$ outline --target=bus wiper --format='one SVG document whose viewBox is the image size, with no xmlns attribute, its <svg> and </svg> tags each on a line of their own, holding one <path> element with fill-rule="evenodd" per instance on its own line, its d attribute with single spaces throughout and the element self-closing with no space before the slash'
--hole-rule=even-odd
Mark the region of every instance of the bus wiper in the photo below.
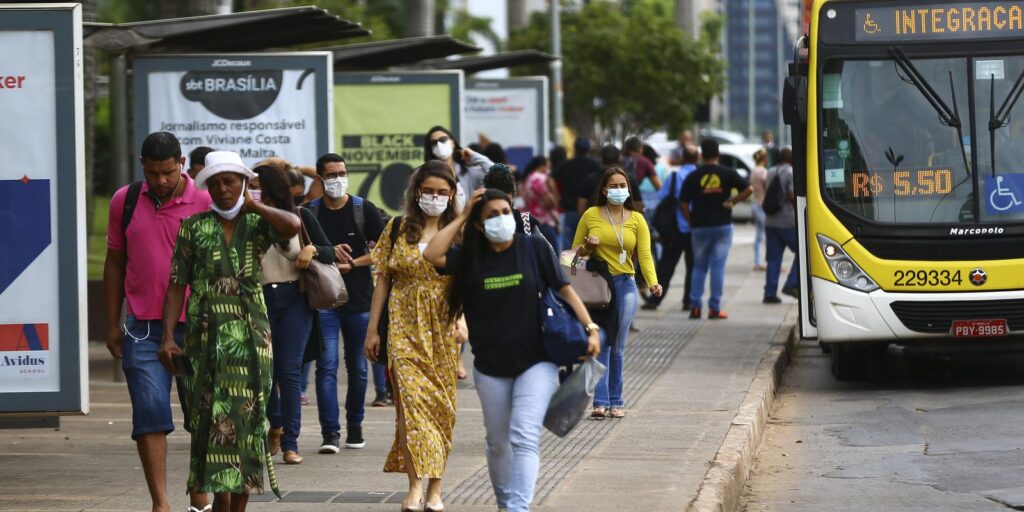
<svg viewBox="0 0 1024 512">
<path fill-rule="evenodd" d="M 990 73 L 990 118 L 988 127 L 990 134 L 990 152 L 992 175 L 994 178 L 996 174 L 995 155 L 995 131 L 1007 126 L 1010 114 L 1014 106 L 1024 90 L 1024 70 L 1022 70 L 1013 87 L 1004 100 L 1000 108 L 997 113 L 995 108 L 994 87 L 995 75 Z"/>
<path fill-rule="evenodd" d="M 953 104 L 952 109 L 947 105 L 912 62 L 899 47 L 889 47 L 888 51 L 898 66 L 909 78 L 910 83 L 915 86 L 938 114 L 943 125 L 956 129 L 958 142 L 967 175 L 971 172 L 963 142 L 962 123 L 959 115 L 952 71 L 949 72 L 950 88 Z"/>
</svg>

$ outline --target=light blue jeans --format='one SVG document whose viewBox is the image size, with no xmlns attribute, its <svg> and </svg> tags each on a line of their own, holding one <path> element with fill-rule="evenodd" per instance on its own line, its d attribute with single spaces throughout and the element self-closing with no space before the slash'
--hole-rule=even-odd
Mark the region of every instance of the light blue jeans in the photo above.
<svg viewBox="0 0 1024 512">
<path fill-rule="evenodd" d="M 474 369 L 474 380 L 481 404 L 486 432 L 486 454 L 489 473 L 498 507 L 513 512 L 528 511 L 532 500 L 540 465 L 540 442 L 545 414 L 551 398 L 559 385 L 556 364 L 549 362 L 542 362 L 536 364 L 515 378 L 504 378 L 488 376 Z"/>
<path fill-rule="evenodd" d="M 595 392 L 594 407 L 606 407 L 620 408 L 625 404 L 622 396 L 624 356 L 629 332 L 629 327 L 635 315 L 638 304 L 638 293 L 635 277 L 631 275 L 612 276 L 614 299 L 618 323 L 617 332 L 613 333 L 606 333 L 602 330 L 602 347 L 598 359 L 609 370 L 599 381 Z"/>
<path fill-rule="evenodd" d="M 766 264 L 766 252 L 762 250 L 765 246 L 766 234 L 765 227 L 766 215 L 761 204 L 754 201 L 751 204 L 751 210 L 755 228 L 755 235 L 753 244 L 754 258 L 754 265 L 761 266 Z"/>
<path fill-rule="evenodd" d="M 719 311 L 721 307 L 721 299 L 724 287 L 725 270 L 728 254 L 732 244 L 733 229 L 731 223 L 726 225 L 698 228 L 692 228 L 691 232 L 694 255 L 694 263 L 690 301 L 693 308 L 701 308 L 705 287 L 706 277 L 710 273 L 711 290 L 708 305 L 709 309 Z"/>
</svg>

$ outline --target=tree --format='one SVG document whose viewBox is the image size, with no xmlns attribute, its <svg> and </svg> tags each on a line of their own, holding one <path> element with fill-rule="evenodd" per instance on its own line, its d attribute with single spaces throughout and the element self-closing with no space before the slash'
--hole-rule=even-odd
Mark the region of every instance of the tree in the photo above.
<svg viewBox="0 0 1024 512">
<path fill-rule="evenodd" d="M 716 32 L 720 31 L 720 20 L 709 19 L 699 41 L 695 40 L 675 26 L 670 3 L 657 0 L 635 0 L 622 5 L 605 0 L 594 0 L 580 9 L 567 11 L 562 16 L 562 50 L 566 124 L 581 134 L 608 140 L 619 140 L 629 134 L 647 134 L 664 129 L 674 133 L 692 122 L 695 111 L 722 90 L 724 65 L 719 56 Z M 550 17 L 546 11 L 533 14 L 527 28 L 511 35 L 509 43 L 511 49 L 538 49 L 550 52 Z M 543 66 L 527 70 L 528 74 L 547 74 Z"/>
</svg>

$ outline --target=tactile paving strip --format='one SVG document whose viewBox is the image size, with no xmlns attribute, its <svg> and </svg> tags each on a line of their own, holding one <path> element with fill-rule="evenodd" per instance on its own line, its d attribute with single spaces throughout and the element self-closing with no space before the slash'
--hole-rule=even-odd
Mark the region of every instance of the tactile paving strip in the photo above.
<svg viewBox="0 0 1024 512">
<path fill-rule="evenodd" d="M 637 403 L 652 385 L 668 368 L 677 355 L 705 321 L 690 321 L 686 312 L 673 312 L 660 315 L 653 321 L 647 322 L 642 331 L 631 338 L 627 347 L 624 371 L 625 379 L 623 393 L 631 403 Z M 542 504 L 551 495 L 584 457 L 603 440 L 608 433 L 620 423 L 616 421 L 590 421 L 586 419 L 563 439 L 545 431 L 542 440 L 541 467 L 533 503 Z M 446 493 L 445 501 L 454 504 L 477 505 L 493 505 L 495 502 L 486 465 Z"/>
</svg>

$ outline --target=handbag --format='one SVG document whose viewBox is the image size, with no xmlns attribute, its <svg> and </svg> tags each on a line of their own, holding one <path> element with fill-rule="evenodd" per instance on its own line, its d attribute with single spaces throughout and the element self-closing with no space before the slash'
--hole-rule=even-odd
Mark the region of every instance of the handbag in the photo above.
<svg viewBox="0 0 1024 512">
<path fill-rule="evenodd" d="M 592 404 L 596 386 L 606 371 L 606 367 L 594 358 L 588 358 L 561 384 L 552 397 L 543 420 L 543 425 L 556 436 L 564 437 L 578 425 Z"/>
<path fill-rule="evenodd" d="M 586 355 L 589 344 L 588 336 L 586 331 L 571 308 L 550 287 L 545 285 L 537 265 L 533 237 L 524 237 L 534 275 L 541 290 L 539 294 L 539 309 L 538 313 L 541 317 L 542 339 L 545 350 L 550 360 L 559 366 L 566 365 L 571 365 L 577 362 L 580 356 Z"/>
<path fill-rule="evenodd" d="M 607 282 L 599 273 L 586 270 L 586 265 L 589 258 L 579 254 L 582 246 L 578 246 L 572 249 L 561 251 L 559 259 L 560 266 L 568 278 L 571 285 L 584 304 L 589 309 L 602 309 L 608 307 L 612 299 L 612 292 Z"/>
<path fill-rule="evenodd" d="M 309 306 L 315 310 L 327 310 L 336 308 L 348 302 L 348 293 L 342 276 L 337 267 L 313 259 L 308 267 L 299 271 L 299 282 L 300 288 L 306 295 Z M 301 234 L 305 244 L 311 245 L 312 243 L 305 225 L 300 216 Z"/>
</svg>

